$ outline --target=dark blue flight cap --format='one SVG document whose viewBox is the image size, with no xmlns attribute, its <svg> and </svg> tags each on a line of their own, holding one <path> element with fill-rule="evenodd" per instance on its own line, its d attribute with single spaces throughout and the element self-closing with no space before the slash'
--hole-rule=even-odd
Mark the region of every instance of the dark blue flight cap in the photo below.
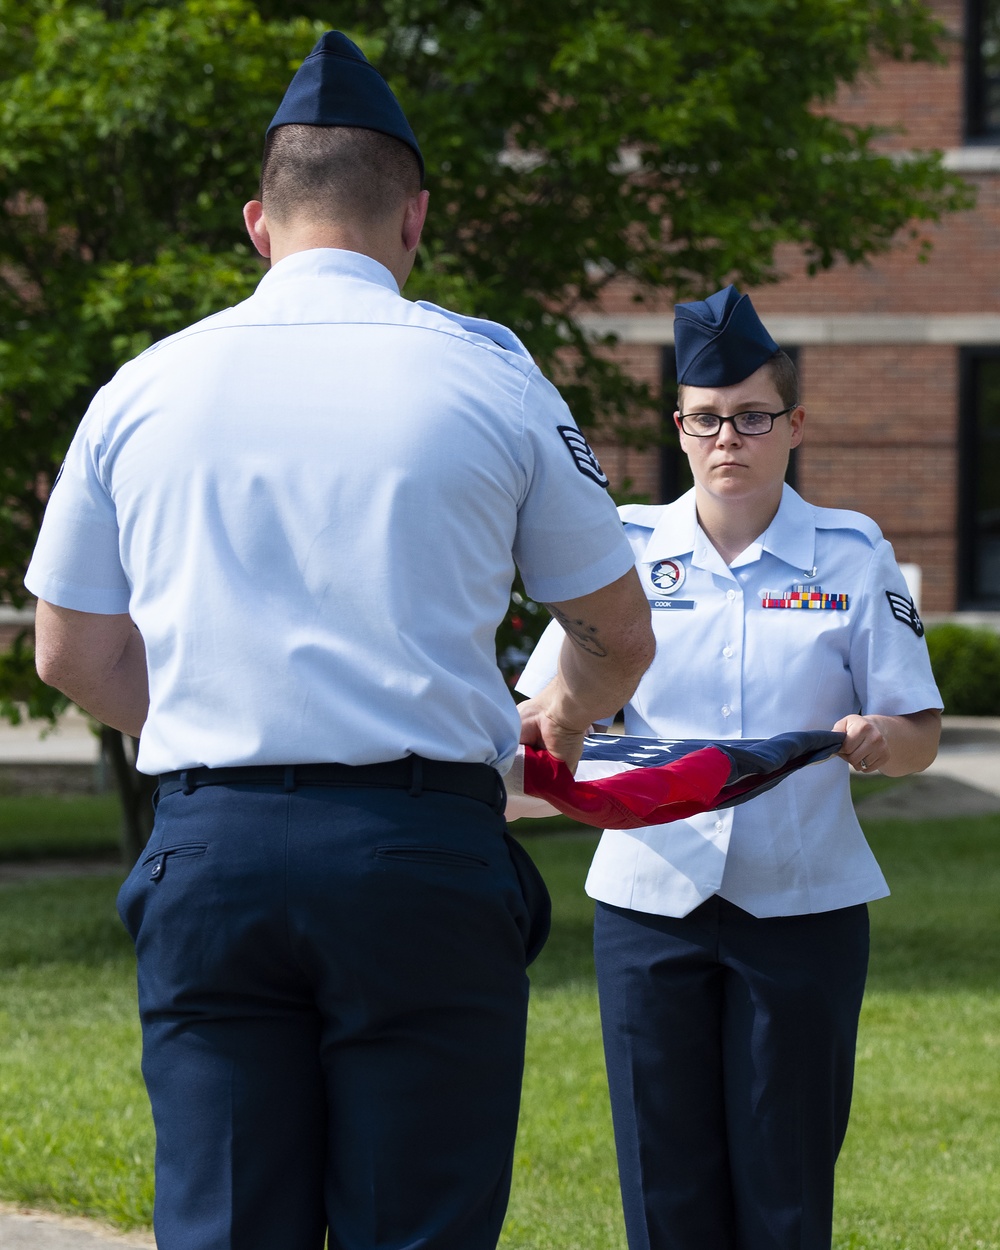
<svg viewBox="0 0 1000 1250">
<path fill-rule="evenodd" d="M 724 387 L 743 381 L 781 350 L 760 321 L 748 295 L 740 295 L 734 286 L 729 286 L 704 300 L 675 305 L 674 335 L 678 383 L 704 387 Z"/>
<path fill-rule="evenodd" d="M 398 102 L 385 80 L 354 43 L 340 32 L 326 31 L 295 74 L 267 131 L 288 124 L 354 127 L 374 130 L 396 138 L 411 148 L 419 162 L 421 182 L 424 176 L 424 162 L 414 134 Z"/>
</svg>

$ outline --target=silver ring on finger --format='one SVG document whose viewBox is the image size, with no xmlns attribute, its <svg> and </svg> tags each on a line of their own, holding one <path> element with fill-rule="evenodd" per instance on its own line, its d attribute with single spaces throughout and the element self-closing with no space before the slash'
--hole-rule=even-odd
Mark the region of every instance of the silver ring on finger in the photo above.
<svg viewBox="0 0 1000 1250">
<path fill-rule="evenodd" d="M 867 759 L 863 758 L 860 762 L 859 767 L 861 771 L 868 771 L 868 766 Z"/>
</svg>

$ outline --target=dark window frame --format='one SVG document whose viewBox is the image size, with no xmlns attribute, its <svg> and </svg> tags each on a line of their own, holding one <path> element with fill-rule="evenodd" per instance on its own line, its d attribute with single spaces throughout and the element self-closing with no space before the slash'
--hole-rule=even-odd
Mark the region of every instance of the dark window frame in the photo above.
<svg viewBox="0 0 1000 1250">
<path fill-rule="evenodd" d="M 987 121 L 987 76 L 983 62 L 982 46 L 986 7 L 990 0 L 965 0 L 965 133 L 967 141 L 974 143 L 996 142 L 1000 137 L 1000 115 L 994 125 Z M 997 76 L 1000 83 L 1000 71 Z"/>
<path fill-rule="evenodd" d="M 660 379 L 662 438 L 660 443 L 658 484 L 660 503 L 671 503 L 687 490 L 690 476 L 673 421 L 673 414 L 676 403 L 676 359 L 673 343 L 662 347 L 660 353 Z"/>
<path fill-rule="evenodd" d="M 981 461 L 979 443 L 979 381 L 977 365 L 984 360 L 1000 360 L 1000 345 L 959 348 L 959 401 L 957 506 L 956 529 L 958 545 L 957 572 L 957 609 L 962 610 L 996 610 L 997 600 L 995 595 L 980 593 L 977 584 L 977 559 L 979 528 L 977 513 L 977 474 Z"/>
</svg>

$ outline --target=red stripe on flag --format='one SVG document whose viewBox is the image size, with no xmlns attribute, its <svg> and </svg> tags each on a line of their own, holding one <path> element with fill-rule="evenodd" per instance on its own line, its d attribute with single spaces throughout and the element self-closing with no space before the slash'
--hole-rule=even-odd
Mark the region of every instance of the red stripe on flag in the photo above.
<svg viewBox="0 0 1000 1250">
<path fill-rule="evenodd" d="M 527 746 L 524 760 L 524 793 L 544 799 L 563 814 L 600 827 L 622 829 L 634 828 L 677 820 L 717 807 L 732 770 L 732 761 L 718 747 L 707 747 L 692 751 L 682 758 L 657 767 L 643 767 L 626 770 L 612 776 L 586 781 L 576 781 L 565 764 L 545 752 Z"/>
</svg>

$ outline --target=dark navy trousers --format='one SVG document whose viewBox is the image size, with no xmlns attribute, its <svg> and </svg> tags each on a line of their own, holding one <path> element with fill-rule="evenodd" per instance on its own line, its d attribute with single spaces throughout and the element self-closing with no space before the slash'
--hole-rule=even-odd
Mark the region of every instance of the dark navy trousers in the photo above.
<svg viewBox="0 0 1000 1250">
<path fill-rule="evenodd" d="M 868 917 L 865 905 L 812 915 L 758 919 L 716 895 L 683 919 L 656 916 L 597 903 L 595 945 L 603 1030 L 629 1250 L 830 1250 L 835 1162 L 846 1132 L 850 1106 L 857 1031 L 868 961 Z"/>
<path fill-rule="evenodd" d="M 547 896 L 523 851 L 506 838 L 503 819 L 485 803 L 448 794 L 362 788 L 211 786 L 162 799 L 148 849 L 121 889 L 118 909 L 136 945 L 145 1076 L 157 1134 L 155 1228 L 160 1250 L 322 1250 L 329 1229 L 329 1250 L 494 1250 L 508 1198 L 522 1071 L 528 990 L 526 953 L 546 925 Z"/>
</svg>

